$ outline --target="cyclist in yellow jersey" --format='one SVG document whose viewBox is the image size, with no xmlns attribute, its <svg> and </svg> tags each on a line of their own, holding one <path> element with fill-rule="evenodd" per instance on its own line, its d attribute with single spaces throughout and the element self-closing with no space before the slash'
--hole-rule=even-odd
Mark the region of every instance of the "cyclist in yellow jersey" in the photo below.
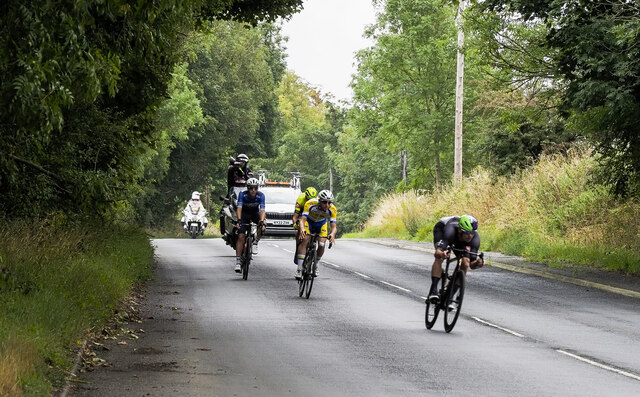
<svg viewBox="0 0 640 397">
<path fill-rule="evenodd" d="M 298 232 L 296 238 L 298 244 L 300 240 L 300 232 L 298 222 L 300 216 L 302 212 L 307 201 L 317 197 L 317 190 L 313 187 L 308 187 L 305 192 L 300 194 L 297 199 L 295 203 L 294 213 L 292 218 L 293 224 L 294 229 L 298 229 Z"/>
<path fill-rule="evenodd" d="M 318 195 L 318 197 L 307 201 L 303 209 L 302 215 L 299 221 L 299 226 L 301 241 L 297 250 L 297 270 L 295 276 L 298 280 L 301 276 L 302 266 L 307 246 L 310 240 L 308 233 L 319 233 L 319 238 L 318 247 L 316 255 L 315 272 L 315 276 L 318 276 L 317 265 L 323 255 L 327 238 L 329 239 L 330 243 L 335 243 L 335 239 L 337 232 L 337 208 L 332 204 L 333 198 L 333 194 L 328 190 L 322 190 Z M 331 224 L 331 231 L 328 235 L 328 225 Z"/>
</svg>

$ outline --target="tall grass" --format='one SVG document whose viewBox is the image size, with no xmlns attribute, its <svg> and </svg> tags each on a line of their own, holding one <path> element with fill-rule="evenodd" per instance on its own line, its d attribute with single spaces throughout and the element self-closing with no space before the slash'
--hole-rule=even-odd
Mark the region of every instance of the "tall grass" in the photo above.
<svg viewBox="0 0 640 397">
<path fill-rule="evenodd" d="M 127 295 L 133 284 L 150 277 L 150 265 L 154 256 L 147 235 L 137 229 L 121 226 L 89 226 L 77 227 L 43 226 L 34 228 L 21 222 L 0 226 L 0 267 L 2 274 L 0 281 L 0 395 L 49 395 L 53 389 L 61 384 L 65 373 L 72 365 L 71 350 L 82 338 L 86 331 L 101 324 L 112 315 L 119 302 Z"/>
<path fill-rule="evenodd" d="M 495 178 L 487 171 L 478 169 L 457 187 L 447 186 L 425 195 L 417 195 L 414 191 L 389 195 L 382 200 L 361 234 L 365 236 L 395 237 L 419 240 L 432 240 L 432 227 L 440 217 L 451 215 L 473 214 L 479 220 L 482 249 L 501 251 L 508 254 L 521 255 L 537 260 L 591 265 L 640 275 L 640 202 L 636 200 L 623 201 L 609 194 L 606 187 L 593 182 L 591 176 L 597 162 L 589 151 L 576 149 L 567 156 L 558 155 L 542 157 L 540 161 L 510 178 Z"/>
</svg>

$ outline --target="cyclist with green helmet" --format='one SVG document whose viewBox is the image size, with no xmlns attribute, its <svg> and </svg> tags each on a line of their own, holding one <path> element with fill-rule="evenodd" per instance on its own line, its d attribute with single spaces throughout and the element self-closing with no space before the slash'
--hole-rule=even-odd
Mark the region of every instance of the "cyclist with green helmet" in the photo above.
<svg viewBox="0 0 640 397">
<path fill-rule="evenodd" d="M 298 227 L 298 222 L 307 201 L 317 197 L 317 190 L 313 187 L 308 187 L 304 192 L 300 194 L 296 200 L 295 205 L 293 217 L 292 219 L 293 223 L 293 228 L 297 230 L 296 239 L 296 251 L 299 244 L 301 240 L 300 237 L 300 231 Z M 296 263 L 296 256 L 294 253 L 294 263 Z"/>
<path fill-rule="evenodd" d="M 293 220 L 293 228 L 297 228 L 298 224 L 298 220 L 307 201 L 317 197 L 317 190 L 313 187 L 308 187 L 304 192 L 300 194 L 296 200 L 294 212 L 292 220 Z"/>
<path fill-rule="evenodd" d="M 442 274 L 442 264 L 444 259 L 447 258 L 447 247 L 451 246 L 455 249 L 460 251 L 453 253 L 458 256 L 462 256 L 461 267 L 466 275 L 468 268 L 475 269 L 484 266 L 484 260 L 477 255 L 480 244 L 480 238 L 477 231 L 478 223 L 476 219 L 470 215 L 464 215 L 460 216 L 453 216 L 441 218 L 434 227 L 433 232 L 435 251 L 435 258 L 432 266 L 431 273 L 432 282 L 428 298 L 431 303 L 437 303 L 438 299 L 437 286 Z"/>
</svg>

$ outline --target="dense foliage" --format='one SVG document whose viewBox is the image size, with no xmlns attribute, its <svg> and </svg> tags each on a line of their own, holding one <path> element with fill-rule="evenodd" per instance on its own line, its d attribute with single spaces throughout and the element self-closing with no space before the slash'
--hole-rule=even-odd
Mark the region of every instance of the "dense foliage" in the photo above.
<svg viewBox="0 0 640 397">
<path fill-rule="evenodd" d="M 458 3 L 435 0 L 375 0 L 378 18 L 364 33 L 375 43 L 357 54 L 358 69 L 352 80 L 353 103 L 339 103 L 286 69 L 285 42 L 277 26 L 265 22 L 300 11 L 303 1 L 198 0 L 134 2 L 114 0 L 99 2 L 53 0 L 27 3 L 10 0 L 0 4 L 0 76 L 0 212 L 4 218 L 27 214 L 44 217 L 60 212 L 126 217 L 154 226 L 175 222 L 177 210 L 192 190 L 212 189 L 212 199 L 225 192 L 225 174 L 228 156 L 247 152 L 254 170 L 265 169 L 276 179 L 288 178 L 290 171 L 302 172 L 304 185 L 335 189 L 344 231 L 363 224 L 382 195 L 393 190 L 436 188 L 448 184 L 452 175 Z M 480 165 L 499 175 L 509 175 L 535 162 L 543 153 L 563 153 L 577 140 L 595 146 L 604 180 L 618 194 L 638 194 L 640 102 L 638 48 L 639 12 L 637 1 L 601 0 L 586 3 L 572 0 L 473 1 L 461 19 L 465 32 L 464 173 Z M 407 178 L 401 179 L 401 152 L 408 154 Z"/>
<path fill-rule="evenodd" d="M 119 207 L 153 183 L 154 179 L 146 180 L 149 163 L 158 151 L 167 154 L 173 132 L 166 123 L 160 129 L 154 123 L 164 116 L 157 114 L 168 94 L 169 85 L 173 81 L 177 66 L 187 59 L 189 42 L 195 30 L 208 29 L 207 21 L 219 17 L 251 22 L 289 15 L 301 8 L 301 0 L 260 1 L 226 0 L 159 0 L 140 2 L 108 0 L 102 2 L 53 0 L 38 2 L 7 0 L 0 4 L 0 183 L 0 210 L 5 216 L 44 215 L 60 210 L 70 213 L 104 214 Z M 197 114 L 184 127 L 197 123 Z"/>
<path fill-rule="evenodd" d="M 539 26 L 545 33 L 536 43 L 543 51 L 538 53 L 537 58 L 546 64 L 546 69 L 564 85 L 562 98 L 563 104 L 562 111 L 569 115 L 575 127 L 588 136 L 602 155 L 603 175 L 618 194 L 637 194 L 640 187 L 640 67 L 640 5 L 637 1 L 615 0 L 576 1 L 572 0 L 522 0 L 516 1 L 488 0 L 480 4 L 483 10 L 493 10 L 504 20 L 518 20 L 531 25 Z M 511 65 L 516 69 L 522 70 L 521 65 Z"/>
</svg>

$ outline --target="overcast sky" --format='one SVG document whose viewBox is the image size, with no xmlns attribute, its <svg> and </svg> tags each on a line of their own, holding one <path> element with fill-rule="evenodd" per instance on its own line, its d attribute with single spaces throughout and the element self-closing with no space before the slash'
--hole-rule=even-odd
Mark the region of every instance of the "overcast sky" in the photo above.
<svg viewBox="0 0 640 397">
<path fill-rule="evenodd" d="M 375 23 L 375 12 L 371 0 L 304 0 L 304 9 L 283 24 L 283 35 L 290 37 L 286 45 L 288 68 L 312 85 L 320 88 L 322 92 L 333 94 L 336 99 L 351 99 L 352 93 L 350 86 L 351 76 L 356 71 L 354 53 L 373 44 L 362 37 L 366 25 Z"/>
</svg>

